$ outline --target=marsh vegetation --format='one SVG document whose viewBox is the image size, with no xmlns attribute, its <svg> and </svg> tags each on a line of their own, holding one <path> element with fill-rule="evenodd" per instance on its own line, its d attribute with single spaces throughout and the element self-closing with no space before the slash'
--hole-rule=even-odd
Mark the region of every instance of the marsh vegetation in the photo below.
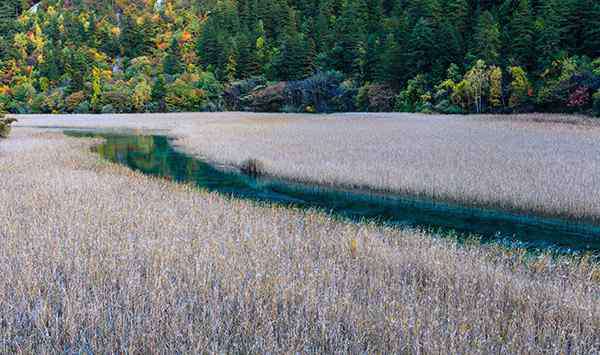
<svg viewBox="0 0 600 355">
<path fill-rule="evenodd" d="M 290 116 L 288 121 L 270 116 L 178 115 L 165 116 L 119 118 L 105 117 L 21 118 L 10 138 L 0 143 L 0 266 L 0 352 L 252 352 L 382 352 L 469 353 L 473 352 L 534 353 L 593 353 L 600 350 L 600 267 L 589 256 L 555 257 L 492 245 L 458 243 L 450 239 L 437 239 L 423 231 L 344 221 L 314 210 L 302 210 L 236 199 L 161 179 L 152 178 L 102 160 L 89 149 L 99 140 L 67 138 L 62 133 L 23 127 L 48 125 L 165 129 L 180 137 L 174 144 L 189 152 L 201 152 L 209 136 L 217 150 L 206 150 L 203 156 L 224 159 L 258 157 L 269 174 L 296 163 L 295 177 L 311 179 L 303 155 L 331 157 L 326 163 L 311 159 L 315 170 L 329 166 L 328 183 L 345 183 L 339 165 L 352 164 L 354 173 L 365 171 L 364 154 L 381 150 L 385 141 L 401 152 L 394 155 L 380 154 L 368 161 L 376 170 L 387 166 L 388 180 L 362 180 L 382 183 L 417 169 L 407 146 L 421 143 L 423 160 L 434 153 L 444 165 L 433 171 L 440 173 L 460 160 L 444 160 L 467 156 L 468 146 L 493 155 L 492 162 L 513 166 L 477 136 L 499 136 L 498 150 L 513 149 L 518 163 L 529 150 L 541 158 L 549 144 L 563 161 L 572 155 L 562 138 L 577 146 L 584 160 L 595 151 L 595 126 L 537 122 L 531 119 L 495 120 L 485 117 L 447 121 L 440 117 L 371 116 L 367 119 L 350 116 L 314 117 Z M 298 147 L 295 136 L 316 132 L 319 124 L 323 139 Z M 584 176 L 594 173 L 597 166 L 570 162 Z M 232 154 L 232 150 L 254 138 L 243 157 Z M 469 174 L 485 161 L 476 159 L 461 166 Z M 509 182 L 520 189 L 525 172 L 510 170 L 517 176 Z M 578 189 L 592 188 L 573 175 L 566 175 Z M 442 131 L 457 145 L 449 154 Z M 270 148 L 282 155 L 286 162 L 268 158 Z M 540 199 L 540 205 L 547 209 L 562 204 Z M 334 148 L 352 150 L 350 155 L 334 155 Z M 561 182 L 546 171 L 547 185 Z M 402 142 L 390 140 L 387 131 L 402 136 Z M 437 151 L 426 151 L 432 141 L 442 145 Z M 507 131 L 518 132 L 514 141 L 506 141 Z M 143 149 L 151 152 L 155 143 L 148 139 Z M 286 142 L 276 137 L 293 129 Z M 546 185 L 538 186 L 534 196 L 542 196 Z M 357 140 L 355 131 L 373 139 Z M 458 182 L 457 170 L 446 170 Z M 418 124 L 427 119 L 429 131 Z M 453 127 L 470 132 L 461 136 Z M 231 151 L 222 141 L 230 138 Z M 579 205 L 591 208 L 585 199 Z"/>
<path fill-rule="evenodd" d="M 524 252 L 491 246 L 463 245 L 432 238 L 422 232 L 342 222 L 321 213 L 246 202 L 148 177 L 103 161 L 88 150 L 94 141 L 68 138 L 59 133 L 47 133 L 17 127 L 10 139 L 0 144 L 0 192 L 5 203 L 0 204 L 0 311 L 0 352 L 194 352 L 203 350 L 221 352 L 464 352 L 554 352 L 593 353 L 600 343 L 600 268 L 586 259 L 528 257 Z"/>
</svg>

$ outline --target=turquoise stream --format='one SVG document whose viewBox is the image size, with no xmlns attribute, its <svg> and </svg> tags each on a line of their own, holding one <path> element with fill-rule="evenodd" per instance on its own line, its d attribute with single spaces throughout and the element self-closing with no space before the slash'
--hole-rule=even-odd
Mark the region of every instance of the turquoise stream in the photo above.
<svg viewBox="0 0 600 355">
<path fill-rule="evenodd" d="M 283 179 L 250 176 L 237 171 L 222 169 L 176 150 L 168 137 L 161 135 L 147 135 L 98 132 L 88 132 L 68 131 L 71 136 L 104 138 L 104 143 L 93 149 L 104 158 L 152 176 L 164 177 L 179 182 L 191 182 L 204 189 L 239 198 L 275 203 L 303 208 L 316 208 L 331 214 L 356 220 L 374 220 L 378 222 L 426 229 L 440 235 L 451 234 L 462 236 L 475 236 L 486 242 L 493 241 L 534 250 L 539 249 L 555 251 L 560 253 L 585 252 L 600 254 L 600 226 L 557 219 L 523 215 L 488 209 L 474 208 L 432 201 L 427 199 L 385 195 L 363 191 L 355 191 L 290 182 Z"/>
</svg>

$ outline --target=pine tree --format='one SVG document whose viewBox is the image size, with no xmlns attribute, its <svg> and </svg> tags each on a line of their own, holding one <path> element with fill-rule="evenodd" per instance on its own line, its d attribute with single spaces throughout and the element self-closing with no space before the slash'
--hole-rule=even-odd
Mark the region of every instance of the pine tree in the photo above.
<svg viewBox="0 0 600 355">
<path fill-rule="evenodd" d="M 330 32 L 330 25 L 329 21 L 330 17 L 330 10 L 327 4 L 329 3 L 324 1 L 320 4 L 319 8 L 319 12 L 315 21 L 315 42 L 317 51 L 321 52 L 329 49 L 331 33 Z"/>
<path fill-rule="evenodd" d="M 561 18 L 561 27 L 564 33 L 563 40 L 561 47 L 565 48 L 570 54 L 580 53 L 583 43 L 583 35 L 588 4 L 587 0 L 561 0 L 559 3 L 559 11 Z"/>
<path fill-rule="evenodd" d="M 165 85 L 165 79 L 164 75 L 159 75 L 154 82 L 151 91 L 151 97 L 152 101 L 158 103 L 158 111 L 164 111 L 166 107 L 165 106 L 166 89 Z"/>
<path fill-rule="evenodd" d="M 470 10 L 469 4 L 467 0 L 448 0 L 446 4 L 445 11 L 446 16 L 447 20 L 452 24 L 461 36 L 465 36 L 467 31 L 469 22 Z"/>
<path fill-rule="evenodd" d="M 589 57 L 596 58 L 600 57 L 600 2 L 591 0 L 588 0 L 593 3 L 589 5 L 589 10 L 587 14 L 586 18 L 583 37 L 584 37 L 583 50 Z"/>
<path fill-rule="evenodd" d="M 558 55 L 562 38 L 562 34 L 560 24 L 560 16 L 558 12 L 558 2 L 561 0 L 546 0 L 541 7 L 541 13 L 535 23 L 535 30 L 537 34 L 535 45 L 538 67 L 541 70 L 546 67 Z"/>
<path fill-rule="evenodd" d="M 361 60 L 361 65 L 362 81 L 365 82 L 381 81 L 382 77 L 378 72 L 378 68 L 381 63 L 381 44 L 379 39 L 376 34 L 370 34 L 367 39 L 366 46 L 363 52 Z"/>
<path fill-rule="evenodd" d="M 501 37 L 500 28 L 497 22 L 489 11 L 484 11 L 479 17 L 475 31 L 473 41 L 473 47 L 471 48 L 470 55 L 471 59 L 480 59 L 489 64 L 499 64 L 500 51 L 501 45 Z"/>
<path fill-rule="evenodd" d="M 306 47 L 305 54 L 304 72 L 304 76 L 307 77 L 315 73 L 316 69 L 316 60 L 317 54 L 315 41 L 309 37 L 305 42 Z"/>
<path fill-rule="evenodd" d="M 534 23 L 531 11 L 529 0 L 520 0 L 517 8 L 511 20 L 510 27 L 510 40 L 509 44 L 511 56 L 514 62 L 522 66 L 531 67 L 533 54 L 532 50 L 534 41 Z"/>
<path fill-rule="evenodd" d="M 448 21 L 444 21 L 437 33 L 435 61 L 435 76 L 440 80 L 442 79 L 448 67 L 451 63 L 462 63 L 464 55 L 462 46 L 462 42 L 460 34 L 455 26 Z"/>
<path fill-rule="evenodd" d="M 367 7 L 366 28 L 366 33 L 370 35 L 375 34 L 380 34 L 382 30 L 383 26 L 382 17 L 383 19 L 383 9 L 382 0 L 367 0 L 365 3 Z"/>
<path fill-rule="evenodd" d="M 216 19 L 209 18 L 204 27 L 196 47 L 197 55 L 200 59 L 201 63 L 206 67 L 212 67 L 218 77 L 224 68 L 226 57 L 224 41 L 220 32 Z"/>
<path fill-rule="evenodd" d="M 241 33 L 238 37 L 236 42 L 238 46 L 238 64 L 237 69 L 238 77 L 244 79 L 258 74 L 259 69 L 260 65 L 256 53 L 255 44 L 256 40 L 244 33 Z"/>
<path fill-rule="evenodd" d="M 364 23 L 358 20 L 359 16 L 358 0 L 347 0 L 344 4 L 340 18 L 336 20 L 335 33 L 336 42 L 329 54 L 330 58 L 335 69 L 349 75 L 355 74 L 357 70 L 357 58 L 359 58 L 359 51 L 365 32 Z"/>
<path fill-rule="evenodd" d="M 375 71 L 375 76 L 374 81 L 379 82 L 386 82 L 395 88 L 400 88 L 408 77 L 407 70 L 406 56 L 406 51 L 401 41 L 397 41 L 395 34 L 388 34 L 384 42 L 379 64 L 379 70 Z"/>
<path fill-rule="evenodd" d="M 277 77 L 280 80 L 297 80 L 304 77 L 306 70 L 306 57 L 307 45 L 305 44 L 304 39 L 299 32 L 296 17 L 296 13 L 291 10 L 288 18 L 288 22 L 286 25 L 286 29 L 281 42 L 279 55 L 274 60 L 273 66 Z"/>
<path fill-rule="evenodd" d="M 170 75 L 175 75 L 182 71 L 182 65 L 180 61 L 180 54 L 178 41 L 174 38 L 173 38 L 165 56 L 163 64 L 163 72 Z"/>
<path fill-rule="evenodd" d="M 432 64 L 435 59 L 434 56 L 435 46 L 434 37 L 434 33 L 428 20 L 424 18 L 421 18 L 414 27 L 410 35 L 408 46 L 408 59 L 409 69 L 411 73 L 411 77 L 420 73 L 429 73 L 432 67 Z"/>
<path fill-rule="evenodd" d="M 8 36 L 14 31 L 15 21 L 19 14 L 21 10 L 20 2 L 17 0 L 2 0 L 0 4 L 0 36 Z"/>
</svg>

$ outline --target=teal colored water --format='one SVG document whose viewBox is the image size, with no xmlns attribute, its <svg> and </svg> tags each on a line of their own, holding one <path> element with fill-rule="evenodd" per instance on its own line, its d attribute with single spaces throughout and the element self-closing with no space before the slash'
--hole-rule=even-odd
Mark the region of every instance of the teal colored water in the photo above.
<svg viewBox="0 0 600 355">
<path fill-rule="evenodd" d="M 249 176 L 237 171 L 227 171 L 175 150 L 169 138 L 159 135 L 118 134 L 102 132 L 68 132 L 68 135 L 105 138 L 105 142 L 93 149 L 102 157 L 149 175 L 167 178 L 179 182 L 191 182 L 204 189 L 239 198 L 296 206 L 302 208 L 316 208 L 331 214 L 356 220 L 364 219 L 431 230 L 438 234 L 474 235 L 485 241 L 499 242 L 530 249 L 548 249 L 559 252 L 590 252 L 600 255 L 600 227 L 592 225 L 534 216 L 526 216 L 494 210 L 465 207 L 416 198 L 393 196 L 300 184 L 280 179 Z"/>
</svg>

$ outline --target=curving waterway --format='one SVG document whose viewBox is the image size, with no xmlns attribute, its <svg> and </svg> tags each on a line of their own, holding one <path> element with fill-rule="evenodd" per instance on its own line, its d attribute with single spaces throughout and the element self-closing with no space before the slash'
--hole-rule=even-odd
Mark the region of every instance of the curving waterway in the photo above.
<svg viewBox="0 0 600 355">
<path fill-rule="evenodd" d="M 379 222 L 426 229 L 440 235 L 475 236 L 486 242 L 491 241 L 529 249 L 543 249 L 562 253 L 589 252 L 600 255 L 600 226 L 592 225 L 536 216 L 527 216 L 495 210 L 466 207 L 423 199 L 380 194 L 363 191 L 355 191 L 296 183 L 277 178 L 249 176 L 236 170 L 220 168 L 176 150 L 169 137 L 162 135 L 152 135 L 97 132 L 67 131 L 70 136 L 103 138 L 104 142 L 93 149 L 102 157 L 148 175 L 167 178 L 179 182 L 191 182 L 204 189 L 239 198 L 289 205 L 301 208 L 316 208 L 331 214 L 356 220 L 375 220 Z"/>
</svg>

